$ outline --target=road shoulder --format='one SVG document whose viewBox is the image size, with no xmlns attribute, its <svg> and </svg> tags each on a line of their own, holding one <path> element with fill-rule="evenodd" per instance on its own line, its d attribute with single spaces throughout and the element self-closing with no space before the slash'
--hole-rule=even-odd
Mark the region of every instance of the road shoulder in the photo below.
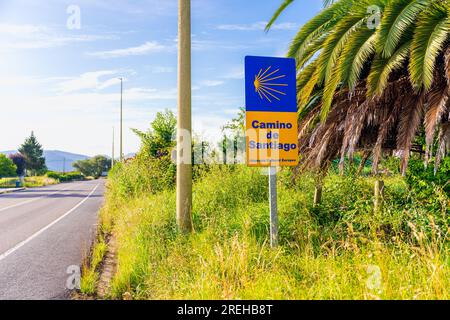
<svg viewBox="0 0 450 320">
<path fill-rule="evenodd" d="M 5 194 L 15 192 L 26 190 L 25 186 L 20 188 L 14 188 L 0 189 L 0 194 Z"/>
</svg>

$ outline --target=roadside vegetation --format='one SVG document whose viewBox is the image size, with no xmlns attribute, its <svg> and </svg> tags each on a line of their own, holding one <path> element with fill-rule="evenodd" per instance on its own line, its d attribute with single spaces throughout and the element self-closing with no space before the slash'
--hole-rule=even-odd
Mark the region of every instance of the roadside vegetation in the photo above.
<svg viewBox="0 0 450 320">
<path fill-rule="evenodd" d="M 66 182 L 98 178 L 111 169 L 111 160 L 104 156 L 99 155 L 92 158 L 75 162 L 72 166 L 78 171 L 68 172 L 59 172 L 49 171 L 45 163 L 44 151 L 33 132 L 32 132 L 20 147 L 18 152 L 7 156 L 0 153 L 0 188 L 14 188 L 18 186 L 25 187 L 38 187 Z"/>
<path fill-rule="evenodd" d="M 111 235 L 115 236 L 115 249 L 117 256 L 117 270 L 111 284 L 109 298 L 118 299 L 129 297 L 136 299 L 450 299 L 449 196 L 449 165 L 442 166 L 435 177 L 432 168 L 425 169 L 420 159 L 413 158 L 405 178 L 399 174 L 399 159 L 391 157 L 382 162 L 381 169 L 384 173 L 385 191 L 381 210 L 374 211 L 373 190 L 376 177 L 371 175 L 369 166 L 358 176 L 355 168 L 347 162 L 345 174 L 340 176 L 338 166 L 331 166 L 322 181 L 323 193 L 322 202 L 314 207 L 313 200 L 317 179 L 315 174 L 305 172 L 295 177 L 291 169 L 283 169 L 279 174 L 280 247 L 272 250 L 269 245 L 269 217 L 267 177 L 258 169 L 247 168 L 243 165 L 227 165 L 215 164 L 194 166 L 193 222 L 195 233 L 188 235 L 178 233 L 175 217 L 175 168 L 168 155 L 170 142 L 156 154 L 148 154 L 150 141 L 143 141 L 143 148 L 134 160 L 116 165 L 109 175 L 105 205 L 101 211 L 98 243 L 93 250 L 95 254 L 94 263 L 85 265 L 82 286 L 83 293 L 94 294 L 99 275 L 100 258 Z M 151 136 L 161 137 L 152 125 Z"/>
<path fill-rule="evenodd" d="M 89 177 L 98 178 L 111 169 L 111 160 L 104 156 L 100 155 L 88 159 L 76 161 L 73 165 L 74 168 L 85 177 Z"/>
<path fill-rule="evenodd" d="M 76 171 L 72 172 L 64 173 L 50 171 L 45 175 L 49 178 L 51 178 L 60 182 L 80 181 L 85 179 L 85 176 L 81 173 Z"/>
<path fill-rule="evenodd" d="M 28 188 L 36 187 L 40 187 L 49 185 L 53 185 L 58 183 L 60 182 L 56 179 L 46 176 L 35 176 L 31 177 L 25 177 L 24 180 L 24 184 L 21 186 Z M 16 178 L 1 178 L 0 181 L 0 188 L 15 188 L 16 186 L 16 182 L 19 180 Z"/>
</svg>

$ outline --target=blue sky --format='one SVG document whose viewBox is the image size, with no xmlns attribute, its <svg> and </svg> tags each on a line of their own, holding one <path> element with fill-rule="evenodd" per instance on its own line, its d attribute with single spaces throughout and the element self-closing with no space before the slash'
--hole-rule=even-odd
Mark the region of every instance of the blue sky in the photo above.
<svg viewBox="0 0 450 320">
<path fill-rule="evenodd" d="M 118 131 L 120 87 L 117 77 L 124 77 L 124 129 L 125 153 L 136 152 L 140 142 L 128 128 L 146 130 L 157 112 L 167 108 L 176 111 L 177 77 L 177 0 L 143 0 L 139 1 L 111 0 L 0 0 L 0 88 L 2 115 L 0 127 L 0 150 L 16 149 L 32 129 L 46 149 L 56 149 L 90 155 L 111 153 L 112 126 Z M 321 9 L 322 0 L 301 0 L 294 3 L 267 35 L 262 29 L 282 0 L 192 0 L 193 80 L 193 126 L 196 134 L 212 142 L 219 137 L 221 127 L 235 115 L 244 102 L 243 64 L 245 55 L 282 56 L 299 27 Z M 72 15 L 66 11 L 72 4 L 80 8 L 80 29 L 67 28 L 67 21 Z"/>
</svg>

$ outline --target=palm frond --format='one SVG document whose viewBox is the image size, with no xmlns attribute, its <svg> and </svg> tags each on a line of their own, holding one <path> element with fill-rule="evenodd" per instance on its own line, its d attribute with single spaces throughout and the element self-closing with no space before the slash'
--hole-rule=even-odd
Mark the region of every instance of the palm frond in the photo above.
<svg viewBox="0 0 450 320">
<path fill-rule="evenodd" d="M 268 32 L 272 26 L 283 12 L 284 12 L 286 8 L 294 2 L 294 0 L 284 0 L 280 6 L 276 11 L 268 23 L 265 28 L 265 31 Z"/>
<path fill-rule="evenodd" d="M 307 22 L 299 31 L 294 38 L 292 42 L 287 55 L 288 57 L 297 58 L 311 42 L 322 34 L 326 33 L 333 29 L 335 25 L 339 22 L 341 18 L 347 14 L 352 5 L 355 0 L 340 0 L 322 11 L 312 19 Z"/>
<path fill-rule="evenodd" d="M 360 79 L 361 73 L 365 65 L 370 59 L 375 52 L 375 47 L 378 35 L 368 28 L 363 28 L 362 32 L 354 36 L 354 42 L 350 40 L 343 54 L 345 60 L 343 63 L 343 67 L 347 67 L 342 76 L 344 83 L 345 81 L 352 92 Z"/>
<path fill-rule="evenodd" d="M 357 150 L 373 154 L 373 170 L 376 174 L 381 157 L 387 151 L 399 150 L 401 158 L 401 172 L 405 174 L 411 151 L 420 151 L 414 144 L 418 129 L 423 122 L 426 134 L 426 159 L 430 159 L 435 133 L 438 132 L 436 162 L 436 167 L 450 147 L 450 0 L 339 0 L 324 9 L 300 29 L 290 47 L 288 55 L 297 61 L 297 76 L 299 127 L 299 151 L 302 156 L 300 168 L 325 169 L 331 162 L 340 157 L 339 167 L 343 171 L 344 159 L 351 159 Z M 382 13 L 381 25 L 371 28 L 367 23 L 372 17 L 367 9 L 374 5 L 380 7 Z"/>
<path fill-rule="evenodd" d="M 432 5 L 429 9 L 419 16 L 411 48 L 411 56 L 409 66 L 411 80 L 415 88 L 419 89 L 424 87 L 426 91 L 430 89 L 433 79 L 433 73 L 436 59 L 450 33 L 450 19 L 444 5 Z"/>
<path fill-rule="evenodd" d="M 414 26 L 417 15 L 425 9 L 431 0 L 393 0 L 389 2 L 384 11 L 383 17 L 381 21 L 379 35 L 380 33 L 380 45 L 379 52 L 383 58 L 389 58 L 397 49 L 401 39 L 408 29 Z"/>
<path fill-rule="evenodd" d="M 311 75 L 311 76 L 305 84 L 298 93 L 298 102 L 300 105 L 305 104 L 308 102 L 314 89 L 315 88 L 319 78 L 319 73 L 318 71 L 319 69 L 317 65 L 314 69 L 314 71 Z"/>
<path fill-rule="evenodd" d="M 439 133 L 438 144 L 438 149 L 436 154 L 435 163 L 434 173 L 435 175 L 440 164 L 440 163 L 446 154 L 450 149 L 450 121 L 444 124 L 443 124 L 441 128 Z"/>
<path fill-rule="evenodd" d="M 430 156 L 429 154 L 432 146 L 437 126 L 441 119 L 447 109 L 447 103 L 449 99 L 449 89 L 446 85 L 442 84 L 438 84 L 433 87 L 430 91 L 427 96 L 427 105 L 428 107 L 425 116 L 425 141 L 427 146 L 426 155 L 426 164 Z"/>
<path fill-rule="evenodd" d="M 305 65 L 309 64 L 310 60 L 316 58 L 318 51 L 319 53 L 323 45 L 326 40 L 326 35 L 322 35 L 322 36 L 316 39 L 308 46 L 305 49 L 297 58 L 297 69 L 299 70 L 305 67 Z"/>
<path fill-rule="evenodd" d="M 324 121 L 328 114 L 333 100 L 334 93 L 341 82 L 342 77 L 345 75 L 342 62 L 344 61 L 345 57 L 344 50 L 348 44 L 349 39 L 362 28 L 365 29 L 366 15 L 366 10 L 363 1 L 358 8 L 358 10 L 352 11 L 352 15 L 343 19 L 336 27 L 325 43 L 318 59 L 319 60 L 318 71 L 319 75 L 318 82 L 319 86 L 325 80 L 324 92 L 321 116 L 322 121 Z"/>
<path fill-rule="evenodd" d="M 403 109 L 402 109 L 399 121 L 397 137 L 397 148 L 401 153 L 401 171 L 402 175 L 406 175 L 406 170 L 409 161 L 412 142 L 419 126 L 422 117 L 424 104 L 424 95 L 423 91 L 415 95 L 402 96 Z"/>
<path fill-rule="evenodd" d="M 394 104 L 392 108 L 389 108 L 388 115 L 380 126 L 378 133 L 378 135 L 373 151 L 372 172 L 376 175 L 378 172 L 378 166 L 382 153 L 384 143 L 388 136 L 390 131 L 393 127 L 398 118 L 400 112 L 402 108 L 402 103 L 401 99 L 397 99 Z"/>
<path fill-rule="evenodd" d="M 409 55 L 411 42 L 407 42 L 402 46 L 389 58 L 385 59 L 378 56 L 375 58 L 372 64 L 367 83 L 367 92 L 369 98 L 375 95 L 380 96 L 383 92 L 388 82 L 390 74 L 405 65 L 404 64 Z"/>
<path fill-rule="evenodd" d="M 318 60 L 316 59 L 303 68 L 298 74 L 297 79 L 297 90 L 300 94 L 303 88 L 310 79 L 316 70 L 317 68 Z"/>
</svg>

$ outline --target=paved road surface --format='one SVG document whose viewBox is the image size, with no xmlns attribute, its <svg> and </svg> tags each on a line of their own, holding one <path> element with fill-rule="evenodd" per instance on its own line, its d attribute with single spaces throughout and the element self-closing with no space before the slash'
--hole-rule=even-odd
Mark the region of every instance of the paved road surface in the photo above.
<svg viewBox="0 0 450 320">
<path fill-rule="evenodd" d="M 66 299 L 70 297 L 70 292 L 66 287 L 67 280 L 71 275 L 66 273 L 70 266 L 79 266 L 91 243 L 96 229 L 98 211 L 103 202 L 104 180 L 77 182 L 57 185 L 0 195 L 0 300 L 11 299 Z"/>
</svg>

